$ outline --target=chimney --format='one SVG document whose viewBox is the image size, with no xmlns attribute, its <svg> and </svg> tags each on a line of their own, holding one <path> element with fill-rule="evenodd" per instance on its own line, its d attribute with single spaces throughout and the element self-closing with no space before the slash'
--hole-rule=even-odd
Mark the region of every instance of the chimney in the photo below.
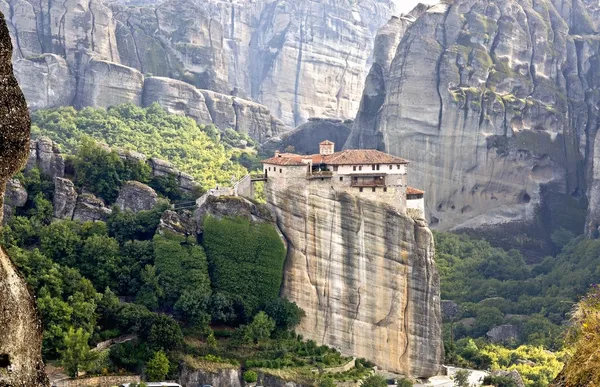
<svg viewBox="0 0 600 387">
<path fill-rule="evenodd" d="M 278 150 L 276 150 L 274 156 L 276 157 L 280 157 L 280 151 Z"/>
<path fill-rule="evenodd" d="M 327 139 L 319 144 L 320 150 L 320 155 L 330 155 L 334 153 L 334 150 L 335 144 Z"/>
</svg>

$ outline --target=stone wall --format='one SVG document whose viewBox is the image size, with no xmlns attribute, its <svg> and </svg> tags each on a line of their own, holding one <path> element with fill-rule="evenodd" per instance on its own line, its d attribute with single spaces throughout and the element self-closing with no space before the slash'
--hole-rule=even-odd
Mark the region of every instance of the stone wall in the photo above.
<svg viewBox="0 0 600 387">
<path fill-rule="evenodd" d="M 87 378 L 71 379 L 62 380 L 53 382 L 52 387 L 109 387 L 118 386 L 124 383 L 139 383 L 141 379 L 139 375 L 137 376 L 100 376 Z"/>
</svg>

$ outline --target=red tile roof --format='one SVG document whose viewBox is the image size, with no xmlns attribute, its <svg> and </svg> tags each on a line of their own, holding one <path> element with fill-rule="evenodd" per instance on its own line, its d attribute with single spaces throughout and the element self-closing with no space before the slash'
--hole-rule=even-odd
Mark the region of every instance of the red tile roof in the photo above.
<svg viewBox="0 0 600 387">
<path fill-rule="evenodd" d="M 367 149 L 353 150 L 346 150 L 328 155 L 312 154 L 314 155 L 300 155 L 289 153 L 283 153 L 271 158 L 262 161 L 263 164 L 272 164 L 284 166 L 300 166 L 305 164 L 301 160 L 311 160 L 313 164 L 342 165 L 358 165 L 381 164 L 409 164 L 407 160 L 377 150 Z"/>
<path fill-rule="evenodd" d="M 407 187 L 407 195 L 418 195 L 423 194 L 426 192 L 412 187 Z"/>
<path fill-rule="evenodd" d="M 322 142 L 318 145 L 334 145 L 334 143 L 328 140 L 326 140 Z"/>
</svg>

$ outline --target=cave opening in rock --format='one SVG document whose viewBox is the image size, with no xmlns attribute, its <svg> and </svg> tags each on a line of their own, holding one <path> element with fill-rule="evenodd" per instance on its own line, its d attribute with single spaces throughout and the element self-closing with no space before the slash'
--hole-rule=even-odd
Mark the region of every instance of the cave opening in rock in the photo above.
<svg viewBox="0 0 600 387">
<path fill-rule="evenodd" d="M 10 362 L 10 356 L 7 354 L 0 354 L 0 368 L 6 368 L 10 367 L 11 363 Z"/>
</svg>

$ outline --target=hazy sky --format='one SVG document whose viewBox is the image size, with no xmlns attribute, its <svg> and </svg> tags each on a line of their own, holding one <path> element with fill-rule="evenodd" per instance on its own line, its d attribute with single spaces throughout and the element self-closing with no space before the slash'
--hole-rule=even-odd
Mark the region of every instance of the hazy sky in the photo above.
<svg viewBox="0 0 600 387">
<path fill-rule="evenodd" d="M 434 4 L 440 1 L 438 0 L 396 0 L 396 4 L 399 6 L 401 14 L 402 13 L 406 13 L 413 9 L 419 2 L 429 4 Z"/>
</svg>

